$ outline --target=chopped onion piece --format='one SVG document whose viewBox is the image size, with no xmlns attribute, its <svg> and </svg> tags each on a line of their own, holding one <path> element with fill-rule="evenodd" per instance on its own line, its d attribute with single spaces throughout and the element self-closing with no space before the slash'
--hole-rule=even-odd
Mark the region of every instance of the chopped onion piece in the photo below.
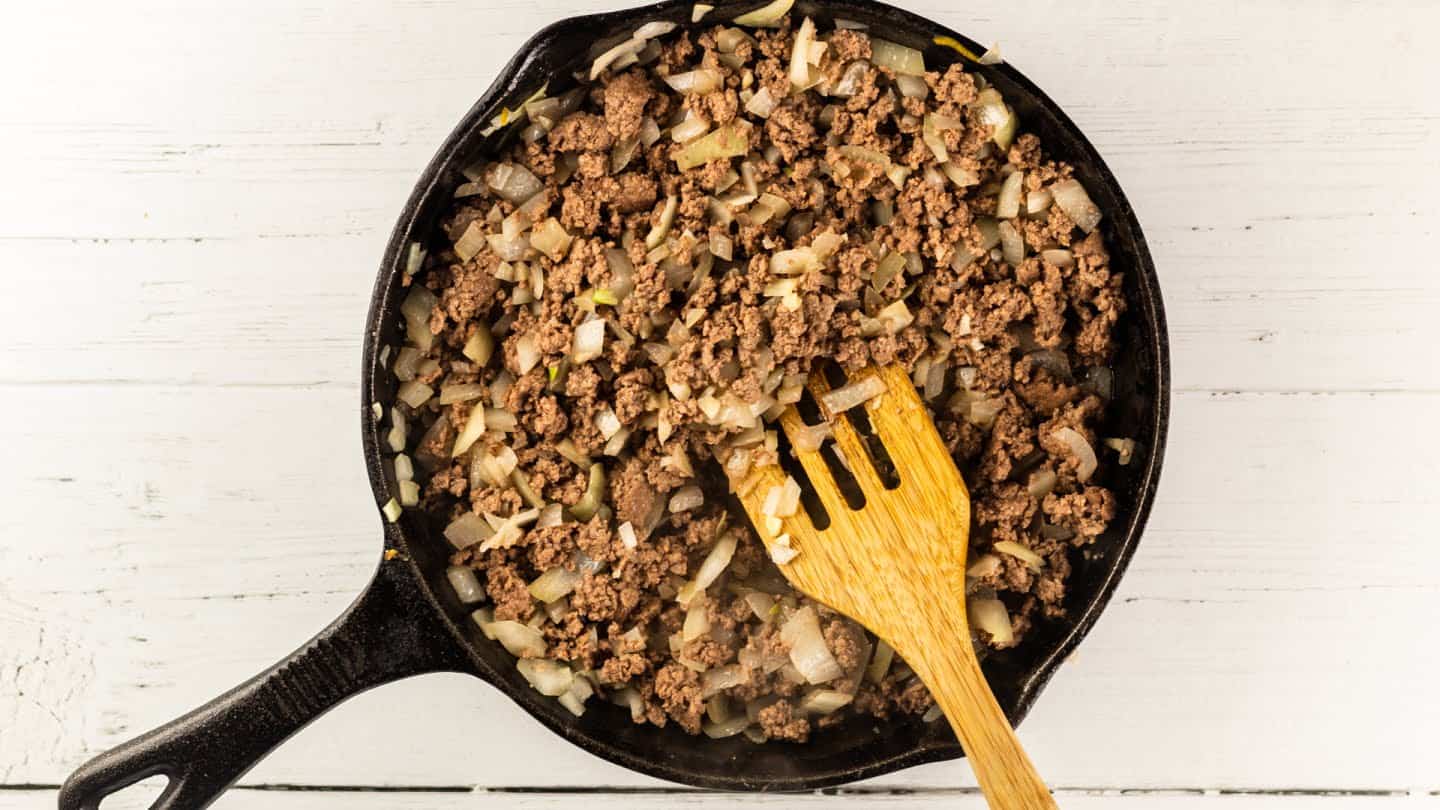
<svg viewBox="0 0 1440 810">
<path fill-rule="evenodd" d="M 518 513 L 500 522 L 496 529 L 496 533 L 481 543 L 479 551 L 483 552 L 495 548 L 508 548 L 516 544 L 525 535 L 521 528 L 534 522 L 538 518 L 540 510 L 532 508 Z"/>
<path fill-rule="evenodd" d="M 1019 216 L 1024 177 L 1024 172 L 1017 170 L 1008 175 L 1003 181 L 997 202 L 996 216 L 1001 219 L 1010 219 Z"/>
<path fill-rule="evenodd" d="M 679 25 L 674 22 L 657 20 L 648 22 L 640 26 L 632 35 L 634 39 L 647 40 L 666 35 L 675 30 Z"/>
<path fill-rule="evenodd" d="M 494 531 L 486 521 L 478 515 L 467 512 L 449 524 L 444 530 L 444 536 L 457 550 L 466 548 L 493 536 Z"/>
<path fill-rule="evenodd" d="M 1067 448 L 1077 461 L 1076 476 L 1081 483 L 1088 481 L 1098 465 L 1098 461 L 1091 446 L 1081 433 L 1069 427 L 1060 427 L 1051 434 L 1059 441 L 1065 444 Z"/>
<path fill-rule="evenodd" d="M 1126 466 L 1132 461 L 1136 448 L 1136 444 L 1135 440 L 1126 438 L 1108 438 L 1104 440 L 1104 444 L 1117 452 L 1118 457 L 1117 461 L 1119 465 Z"/>
<path fill-rule="evenodd" d="M 604 439 L 609 439 L 621 430 L 622 425 L 612 408 L 607 407 L 597 412 L 594 418 L 594 423 Z"/>
<path fill-rule="evenodd" d="M 813 606 L 808 605 L 795 612 L 780 630 L 781 639 L 789 648 L 789 655 L 791 662 L 809 684 L 820 684 L 833 680 L 843 675 L 843 670 L 828 648 L 821 632 L 817 615 Z"/>
<path fill-rule="evenodd" d="M 414 480 L 414 469 L 412 459 L 407 455 L 402 453 L 395 456 L 393 464 L 395 476 L 398 481 L 410 481 Z"/>
<path fill-rule="evenodd" d="M 450 566 L 446 572 L 447 579 L 462 604 L 472 604 L 482 601 L 485 595 L 473 568 L 462 566 Z"/>
<path fill-rule="evenodd" d="M 668 507 L 671 513 L 678 513 L 691 510 L 700 506 L 704 503 L 704 494 L 699 486 L 690 485 L 680 488 L 670 499 Z"/>
<path fill-rule="evenodd" d="M 888 673 L 894 656 L 894 651 L 888 642 L 882 639 L 877 639 L 873 655 L 865 671 L 865 678 L 873 683 L 879 684 Z"/>
<path fill-rule="evenodd" d="M 568 666 L 549 660 L 534 658 L 523 658 L 517 662 L 517 669 L 534 688 L 542 694 L 552 697 L 564 695 L 570 690 L 575 677 L 573 672 Z"/>
<path fill-rule="evenodd" d="M 638 545 L 638 539 L 634 528 L 631 522 L 627 521 L 620 524 L 617 529 L 617 533 L 623 545 L 627 549 L 635 549 Z"/>
<path fill-rule="evenodd" d="M 794 515 L 799 507 L 801 492 L 801 487 L 792 476 L 787 475 L 782 484 L 773 486 L 767 494 L 762 506 L 762 514 L 769 517 L 785 518 Z"/>
<path fill-rule="evenodd" d="M 774 25 L 789 12 L 795 0 L 773 0 L 767 5 L 738 16 L 733 20 L 734 24 L 755 27 L 766 27 Z"/>
<path fill-rule="evenodd" d="M 885 384 L 880 377 L 872 375 L 828 391 L 819 397 L 829 414 L 836 415 L 862 404 L 885 393 Z"/>
<path fill-rule="evenodd" d="M 496 195 L 515 205 L 519 205 L 529 200 L 544 190 L 544 184 L 522 164 L 508 162 L 490 164 L 485 171 L 484 178 L 486 183 Z"/>
<path fill-rule="evenodd" d="M 606 475 L 603 465 L 594 462 L 589 468 L 589 480 L 586 492 L 576 504 L 570 508 L 570 512 L 578 521 L 585 522 L 592 518 L 603 502 L 606 485 Z"/>
<path fill-rule="evenodd" d="M 709 633 L 711 628 L 711 623 L 709 619 L 708 605 L 705 599 L 695 599 L 690 602 L 682 628 L 681 635 L 682 641 L 686 643 L 702 637 Z"/>
<path fill-rule="evenodd" d="M 730 532 L 726 532 L 719 537 L 696 573 L 694 579 L 682 586 L 677 594 L 677 601 L 683 604 L 690 604 L 696 595 L 703 593 L 724 571 L 733 557 L 738 541 L 737 536 Z"/>
<path fill-rule="evenodd" d="M 403 506 L 393 497 L 382 506 L 382 511 L 388 522 L 393 523 L 397 522 L 403 511 Z"/>
<path fill-rule="evenodd" d="M 542 632 L 517 621 L 505 620 L 491 622 L 481 627 L 488 634 L 493 634 L 493 638 L 501 643 L 507 651 L 519 658 L 537 658 L 545 654 L 546 648 Z"/>
<path fill-rule="evenodd" d="M 835 690 L 825 689 L 816 689 L 809 692 L 802 698 L 799 704 L 799 709 L 806 714 L 827 715 L 832 713 L 852 702 L 854 695 Z"/>
<path fill-rule="evenodd" d="M 897 334 L 914 321 L 914 317 L 903 300 L 896 300 L 876 313 L 876 318 L 881 324 L 885 333 L 892 335 Z"/>
<path fill-rule="evenodd" d="M 1067 249 L 1044 249 L 1040 254 L 1042 259 L 1045 263 L 1061 269 L 1067 269 L 1075 267 L 1076 263 L 1072 252 Z"/>
<path fill-rule="evenodd" d="M 391 408 L 391 427 L 386 436 L 387 443 L 391 451 L 397 453 L 405 451 L 408 439 L 408 424 L 404 413 L 397 409 Z"/>
<path fill-rule="evenodd" d="M 477 219 L 471 222 L 453 244 L 453 249 L 456 255 L 463 261 L 468 261 L 480 252 L 483 247 L 487 244 L 485 231 L 481 221 Z"/>
<path fill-rule="evenodd" d="M 480 403 L 473 407 L 464 427 L 453 443 L 451 458 L 458 457 L 467 451 L 484 433 L 486 429 L 485 407 Z"/>
<path fill-rule="evenodd" d="M 660 139 L 661 135 L 658 125 L 653 118 L 647 116 L 643 121 L 640 129 L 637 135 L 641 144 L 648 148 Z"/>
<path fill-rule="evenodd" d="M 527 586 L 532 597 L 544 603 L 552 603 L 572 593 L 582 580 L 582 575 L 578 572 L 561 565 L 551 569 L 542 574 Z"/>
<path fill-rule="evenodd" d="M 670 138 L 676 143 L 686 143 L 695 139 L 706 133 L 709 128 L 709 122 L 703 117 L 690 111 L 686 110 L 684 119 L 670 128 Z"/>
<path fill-rule="evenodd" d="M 994 550 L 1015 557 L 1023 562 L 1033 570 L 1038 571 L 1045 566 L 1045 559 L 1025 545 L 1009 540 L 1001 540 L 993 543 Z"/>
<path fill-rule="evenodd" d="M 418 409 L 432 397 L 434 392 L 431 387 L 417 380 L 412 380 L 401 385 L 397 391 L 397 398 L 414 409 Z"/>
<path fill-rule="evenodd" d="M 749 113 L 764 118 L 768 118 L 777 103 L 766 87 L 761 87 L 745 104 L 744 110 Z"/>
<path fill-rule="evenodd" d="M 439 393 L 439 405 L 447 405 L 479 399 L 483 398 L 488 391 L 485 385 L 473 383 L 465 383 L 463 384 L 453 384 L 442 386 Z"/>
<path fill-rule="evenodd" d="M 1051 205 L 1054 200 L 1050 191 L 1041 189 L 1040 191 L 1031 191 L 1026 194 L 1025 207 L 1026 214 L 1033 217 L 1045 212 Z"/>
<path fill-rule="evenodd" d="M 1013 111 L 1005 103 L 998 91 L 991 87 L 981 91 L 973 104 L 979 108 L 981 121 L 993 127 L 992 140 L 1002 149 L 1008 149 L 1015 135 L 1016 117 Z"/>
<path fill-rule="evenodd" d="M 695 3 L 692 9 L 691 19 L 692 23 L 699 23 L 708 13 L 714 9 L 714 5 L 699 3 Z"/>
<path fill-rule="evenodd" d="M 402 506 L 409 507 L 418 506 L 420 498 L 420 487 L 415 481 L 404 480 L 398 482 L 397 486 L 399 494 L 399 499 Z"/>
<path fill-rule="evenodd" d="M 672 194 L 668 197 L 657 222 L 646 237 L 645 242 L 647 249 L 653 249 L 659 246 L 664 241 L 672 226 L 678 207 L 678 197 Z"/>
<path fill-rule="evenodd" d="M 634 57 L 646 44 L 645 40 L 631 37 L 606 51 L 596 58 L 592 64 L 589 73 L 589 79 L 593 82 L 609 67 L 623 57 Z"/>
<path fill-rule="evenodd" d="M 678 93 L 700 95 L 711 93 L 720 87 L 723 79 L 719 70 L 712 68 L 701 68 L 695 70 L 679 73 L 664 77 L 665 83 Z"/>
<path fill-rule="evenodd" d="M 540 360 L 540 353 L 535 335 L 531 333 L 527 333 L 516 338 L 515 353 L 518 372 L 522 376 L 533 370 Z"/>
<path fill-rule="evenodd" d="M 694 168 L 713 160 L 725 159 L 743 155 L 748 151 L 751 126 L 747 121 L 736 119 L 728 124 L 688 144 L 675 155 L 677 167 L 682 171 Z"/>
<path fill-rule="evenodd" d="M 813 19 L 806 15 L 794 37 L 788 72 L 790 80 L 795 87 L 802 89 L 811 85 L 811 73 L 809 59 L 809 53 L 810 45 L 815 42 L 816 29 Z"/>
<path fill-rule="evenodd" d="M 550 217 L 535 228 L 530 237 L 530 245 L 551 259 L 557 262 L 563 259 L 572 242 L 573 238 L 555 218 Z M 537 297 L 542 293 L 538 285 L 532 285 L 532 291 Z"/>
<path fill-rule="evenodd" d="M 585 363 L 601 355 L 604 349 L 605 327 L 605 320 L 596 318 L 582 324 L 575 329 L 571 358 L 573 363 L 577 365 Z"/>
<path fill-rule="evenodd" d="M 413 286 L 401 305 L 401 312 L 406 324 L 407 339 L 422 353 L 428 352 L 433 344 L 435 336 L 430 330 L 429 323 L 432 312 L 439 302 L 437 297 L 426 288 L 418 284 Z M 399 373 L 399 362 L 397 358 L 397 377 Z"/>
<path fill-rule="evenodd" d="M 895 73 L 923 77 L 925 70 L 923 54 L 919 51 L 887 40 L 871 37 L 872 60 L 875 65 L 889 69 Z"/>
<path fill-rule="evenodd" d="M 968 617 L 970 626 L 987 634 L 994 645 L 1002 647 L 1013 643 L 1014 639 L 1013 627 L 1006 606 L 998 598 L 974 596 L 968 600 Z"/>
<path fill-rule="evenodd" d="M 1057 473 L 1047 468 L 1036 471 L 1030 478 L 1027 488 L 1027 493 L 1033 497 L 1042 498 L 1053 490 L 1058 480 Z"/>
<path fill-rule="evenodd" d="M 793 445 L 799 452 L 811 452 L 818 451 L 824 441 L 833 434 L 832 425 L 828 422 L 822 422 L 812 426 L 804 426 L 793 431 L 790 436 Z"/>
<path fill-rule="evenodd" d="M 1056 184 L 1050 188 L 1054 203 L 1084 232 L 1089 233 L 1097 227 L 1102 217 L 1101 213 L 1079 181 L 1072 178 Z"/>
<path fill-rule="evenodd" d="M 709 739 L 721 739 L 731 737 L 746 731 L 750 724 L 748 717 L 742 714 L 728 719 L 722 723 L 707 722 L 702 725 L 702 731 Z M 786 2 L 793 2 L 793 0 L 782 0 Z"/>
<path fill-rule="evenodd" d="M 1001 55 L 999 43 L 995 43 L 988 48 L 977 60 L 980 65 L 995 65 L 1003 62 Z"/>
<path fill-rule="evenodd" d="M 701 680 L 701 699 L 707 699 L 727 689 L 749 683 L 749 676 L 746 668 L 738 664 L 732 664 L 711 669 L 703 674 Z"/>
<path fill-rule="evenodd" d="M 1008 221 L 999 222 L 998 228 L 1001 239 L 1002 256 L 1007 263 L 1017 267 L 1024 261 L 1025 249 L 1023 237 L 1015 227 Z"/>
</svg>

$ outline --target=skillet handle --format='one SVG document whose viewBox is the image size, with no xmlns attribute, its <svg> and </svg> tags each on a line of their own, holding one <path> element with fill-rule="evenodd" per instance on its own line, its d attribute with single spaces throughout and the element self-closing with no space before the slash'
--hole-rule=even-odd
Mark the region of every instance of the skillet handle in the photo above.
<svg viewBox="0 0 1440 810">
<path fill-rule="evenodd" d="M 170 780 L 151 810 L 199 810 L 208 806 L 273 748 L 341 701 L 376 686 L 418 674 L 463 668 L 457 645 L 429 607 L 403 560 L 386 560 L 365 592 L 332 624 L 279 663 L 200 708 L 92 759 L 71 775 L 59 792 L 58 810 L 96 810 L 104 797 L 158 773 Z"/>
</svg>

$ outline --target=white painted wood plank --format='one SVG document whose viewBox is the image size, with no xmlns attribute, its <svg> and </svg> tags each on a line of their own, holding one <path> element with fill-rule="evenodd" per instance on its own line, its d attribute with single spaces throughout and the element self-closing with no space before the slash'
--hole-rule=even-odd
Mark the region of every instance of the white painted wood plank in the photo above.
<svg viewBox="0 0 1440 810">
<path fill-rule="evenodd" d="M 1180 395 L 1169 465 L 1152 527 L 1115 603 L 1074 662 L 1067 663 L 1021 733 L 1054 784 L 1111 788 L 1197 786 L 1381 789 L 1440 788 L 1439 700 L 1429 678 L 1440 662 L 1440 630 L 1431 622 L 1440 552 L 1433 539 L 1440 503 L 1429 483 L 1440 473 L 1436 439 L 1414 429 L 1440 406 L 1438 395 Z M 293 648 L 345 606 L 375 565 L 378 520 L 358 461 L 354 392 L 343 389 L 29 386 L 8 392 L 13 417 L 0 424 L 0 443 L 10 456 L 0 475 L 10 505 L 8 541 L 0 546 L 0 710 L 0 783 L 54 783 L 83 758 L 204 701 Z M 299 735 L 248 777 L 252 782 L 351 785 L 657 785 L 560 743 L 488 687 L 461 676 L 430 676 L 387 687 L 354 700 Z M 967 767 L 947 762 L 885 777 L 877 785 L 969 786 Z"/>
<path fill-rule="evenodd" d="M 892 810 L 985 810 L 985 801 L 973 792 L 939 791 L 916 794 L 762 795 L 707 793 L 622 794 L 567 793 L 409 792 L 333 792 L 257 790 L 241 788 L 230 791 L 213 806 L 218 810 L 498 810 L 565 810 L 582 806 L 596 810 L 658 810 L 680 806 L 703 808 L 763 808 L 767 810 L 814 810 L 842 805 Z M 1340 810 L 1425 810 L 1440 807 L 1440 797 L 1429 795 L 1288 795 L 1281 793 L 1257 795 L 1223 794 L 1219 791 L 1115 792 L 1062 789 L 1055 796 L 1066 810 Z M 50 791 L 0 792 L 0 810 L 52 806 Z M 118 794 L 104 806 L 109 810 L 144 810 L 148 796 L 142 789 L 132 796 L 129 792 Z"/>
<path fill-rule="evenodd" d="M 43 65 L 46 81 L 14 82 L 0 108 L 0 170 L 17 193 L 0 198 L 0 264 L 24 272 L 27 293 L 0 300 L 1 381 L 139 380 L 237 384 L 351 382 L 370 281 L 389 227 L 419 169 L 454 121 L 526 35 L 563 14 L 606 8 L 608 2 L 336 3 L 175 4 L 152 0 L 120 7 L 71 0 L 27 6 L 24 21 L 1 32 L 0 69 L 22 76 Z M 1440 96 L 1428 91 L 1429 57 L 1412 35 L 1440 24 L 1440 6 L 1333 2 L 1298 25 L 1288 4 L 1158 6 L 1143 2 L 968 2 L 963 9 L 929 0 L 906 5 L 1004 46 L 1006 55 L 1061 101 L 1116 168 L 1147 228 L 1168 294 L 1179 386 L 1213 390 L 1440 390 L 1440 367 L 1426 348 L 1440 336 L 1432 311 L 1440 300 L 1440 283 L 1425 259 L 1440 247 L 1427 202 L 1440 182 Z M 1332 54 L 1340 42 L 1383 43 L 1388 77 L 1382 82 Z M 139 36 L 111 36 L 142 18 L 164 21 Z"/>
</svg>

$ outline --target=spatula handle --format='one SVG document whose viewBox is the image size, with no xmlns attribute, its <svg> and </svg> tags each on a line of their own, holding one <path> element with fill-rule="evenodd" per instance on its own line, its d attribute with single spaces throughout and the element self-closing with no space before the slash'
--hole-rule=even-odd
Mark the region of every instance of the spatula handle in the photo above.
<svg viewBox="0 0 1440 810">
<path fill-rule="evenodd" d="M 969 642 L 969 629 L 962 623 L 949 629 L 954 635 L 945 643 L 911 643 L 912 653 L 901 652 L 928 687 L 960 740 L 991 810 L 1054 810 L 1058 807 L 1047 787 L 1023 748 L 991 691 Z"/>
</svg>

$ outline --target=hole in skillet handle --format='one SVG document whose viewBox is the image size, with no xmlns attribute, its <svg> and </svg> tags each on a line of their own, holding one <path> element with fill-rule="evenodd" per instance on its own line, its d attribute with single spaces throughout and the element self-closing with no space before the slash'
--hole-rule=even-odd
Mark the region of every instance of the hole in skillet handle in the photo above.
<svg viewBox="0 0 1440 810">
<path fill-rule="evenodd" d="M 58 810 L 96 810 L 105 798 L 156 775 L 169 780 L 152 806 L 153 810 L 198 810 L 209 805 L 276 746 L 345 699 L 379 685 L 421 673 L 466 669 L 457 644 L 422 595 L 405 562 L 385 561 L 367 590 L 331 625 L 282 661 L 209 703 L 90 760 L 73 773 L 58 792 Z"/>
</svg>

